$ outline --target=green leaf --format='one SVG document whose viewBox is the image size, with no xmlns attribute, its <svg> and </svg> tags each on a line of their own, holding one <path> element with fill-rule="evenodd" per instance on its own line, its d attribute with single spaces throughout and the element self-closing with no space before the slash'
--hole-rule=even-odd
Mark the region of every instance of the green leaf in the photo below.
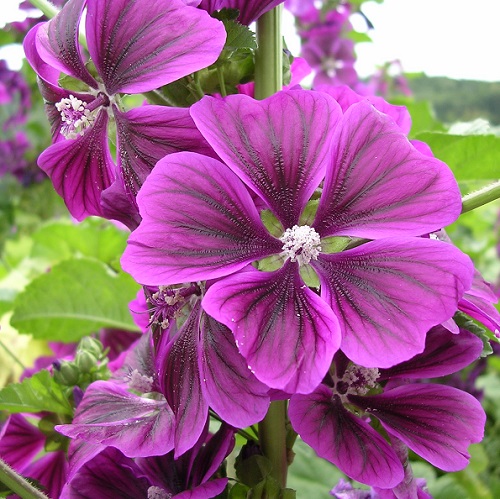
<svg viewBox="0 0 500 499">
<path fill-rule="evenodd" d="M 102 328 L 113 328 L 137 331 L 128 308 L 128 303 L 134 299 L 139 287 L 128 274 L 112 272 L 104 263 L 95 260 L 82 258 L 66 260 L 56 265 L 48 272 L 39 276 L 26 286 L 25 290 L 17 295 L 14 305 L 14 313 L 10 323 L 21 333 L 32 334 L 34 338 L 68 342 L 77 341 L 82 337 L 97 331 Z"/>
<path fill-rule="evenodd" d="M 33 234 L 33 248 L 31 252 L 32 257 L 45 259 L 52 264 L 77 256 L 91 257 L 111 265 L 116 264 L 117 260 L 125 249 L 128 233 L 119 229 L 108 222 L 97 218 L 90 218 L 78 225 L 68 221 L 55 221 L 43 226 Z"/>
<path fill-rule="evenodd" d="M 327 499 L 331 499 L 329 492 L 341 478 L 345 479 L 345 475 L 340 472 L 334 465 L 323 459 L 318 457 L 312 449 L 298 437 L 293 448 L 295 455 L 292 465 L 289 467 L 287 486 L 297 491 L 297 497 L 302 498 Z"/>
<path fill-rule="evenodd" d="M 59 414 L 72 415 L 73 411 L 71 405 L 63 393 L 62 386 L 58 385 L 47 370 L 41 370 L 29 378 L 24 379 L 21 383 L 14 383 L 8 385 L 0 391 L 0 410 L 5 410 L 11 413 L 48 411 Z"/>
<path fill-rule="evenodd" d="M 435 132 L 427 132 L 416 135 L 416 138 L 425 142 L 430 146 L 435 156 L 446 163 L 452 170 L 459 183 L 463 181 L 481 181 L 487 183 L 500 179 L 500 137 L 493 135 L 453 135 Z"/>
</svg>

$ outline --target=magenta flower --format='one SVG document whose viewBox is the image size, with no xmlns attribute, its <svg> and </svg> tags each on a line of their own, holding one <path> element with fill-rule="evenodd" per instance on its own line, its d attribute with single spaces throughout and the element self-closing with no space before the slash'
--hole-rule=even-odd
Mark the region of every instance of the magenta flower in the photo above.
<svg viewBox="0 0 500 499">
<path fill-rule="evenodd" d="M 471 395 L 454 388 L 437 384 L 425 383 L 397 384 L 395 380 L 438 377 L 450 374 L 468 365 L 477 358 L 482 350 L 482 341 L 474 335 L 463 329 L 459 335 L 454 335 L 439 325 L 428 333 L 425 352 L 406 362 L 384 370 L 362 368 L 351 363 L 341 354 L 336 356 L 335 371 L 328 375 L 323 383 L 308 395 L 293 395 L 290 402 L 289 414 L 292 425 L 302 438 L 322 457 L 332 462 L 350 477 L 363 483 L 384 489 L 395 488 L 404 478 L 403 466 L 394 449 L 369 424 L 371 417 L 377 418 L 388 435 L 399 440 L 433 465 L 446 471 L 458 471 L 468 464 L 467 446 L 482 439 L 485 421 L 485 414 L 479 402 Z M 389 380 L 382 392 L 381 387 Z"/>
<path fill-rule="evenodd" d="M 308 393 L 321 382 L 339 345 L 354 362 L 367 366 L 391 366 L 423 351 L 427 329 L 453 316 L 459 299 L 470 285 L 472 274 L 471 260 L 449 244 L 417 237 L 452 222 L 460 212 L 461 202 L 456 182 L 446 165 L 415 150 L 395 123 L 365 101 L 351 106 L 343 115 L 337 103 L 327 95 L 309 91 L 282 91 L 260 102 L 239 94 L 223 99 L 205 98 L 191 107 L 194 122 L 225 164 L 194 153 L 172 154 L 159 162 L 137 196 L 143 221 L 130 237 L 121 264 L 142 284 L 153 285 L 215 279 L 203 298 L 203 307 L 210 315 L 233 331 L 239 349 L 257 378 L 269 386 L 288 392 Z M 269 256 L 276 270 L 270 271 Z"/>
<path fill-rule="evenodd" d="M 217 59 L 225 40 L 225 31 L 222 23 L 209 17 L 207 13 L 189 6 L 180 0 L 159 0 L 144 7 L 143 3 L 132 0 L 105 1 L 93 0 L 70 0 L 53 20 L 35 26 L 27 35 L 24 46 L 27 58 L 41 79 L 41 90 L 46 102 L 47 113 L 52 124 L 54 144 L 39 157 L 39 165 L 51 178 L 57 191 L 64 199 L 72 215 L 79 220 L 89 215 L 105 215 L 101 202 L 101 194 L 115 182 L 122 184 L 122 191 L 129 194 L 132 203 L 137 190 L 158 159 L 169 153 L 187 149 L 208 152 L 193 124 L 186 109 L 174 109 L 161 106 L 145 106 L 125 112 L 120 103 L 120 94 L 141 93 L 153 90 L 209 65 Z M 95 78 L 88 70 L 78 40 L 80 19 L 86 6 L 85 26 L 89 53 L 97 74 Z M 107 128 L 110 116 L 116 121 L 118 150 L 117 161 L 121 172 L 118 176 L 108 145 Z M 80 86 L 88 91 L 68 90 L 57 86 L 60 72 L 82 82 Z"/>
</svg>

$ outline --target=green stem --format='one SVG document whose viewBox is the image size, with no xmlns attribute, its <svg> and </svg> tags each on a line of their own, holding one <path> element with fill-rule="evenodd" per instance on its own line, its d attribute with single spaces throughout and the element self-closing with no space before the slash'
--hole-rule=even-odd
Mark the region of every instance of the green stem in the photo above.
<svg viewBox="0 0 500 499">
<path fill-rule="evenodd" d="M 281 33 L 281 5 L 259 17 L 257 21 L 257 40 L 258 48 L 256 53 L 255 72 L 255 98 L 259 99 L 263 99 L 282 89 L 283 83 L 282 69 L 283 61 L 283 45 Z"/>
<path fill-rule="evenodd" d="M 281 30 L 281 5 L 260 17 L 257 22 L 257 40 L 258 48 L 256 53 L 255 76 L 255 98 L 260 99 L 266 98 L 281 90 L 283 85 L 282 68 L 283 48 Z M 262 452 L 272 462 L 272 475 L 284 489 L 286 485 L 288 464 L 287 459 L 286 432 L 287 410 L 287 401 L 276 401 L 271 403 L 268 412 L 265 417 L 259 424 L 259 440 Z"/>
<path fill-rule="evenodd" d="M 259 442 L 263 455 L 271 461 L 272 465 L 272 475 L 284 489 L 286 487 L 288 464 L 288 455 L 286 441 L 286 431 L 287 401 L 275 401 L 270 403 L 270 407 L 265 417 L 259 424 Z"/>
<path fill-rule="evenodd" d="M 0 345 L 5 351 L 23 370 L 26 369 L 26 368 L 16 355 L 6 346 L 4 342 L 0 340 Z"/>
<path fill-rule="evenodd" d="M 50 1 L 46 0 L 29 0 L 32 5 L 42 11 L 42 12 L 46 17 L 50 19 L 54 17 L 59 11 L 59 9 L 53 5 Z"/>
<path fill-rule="evenodd" d="M 17 473 L 0 458 L 0 481 L 4 484 L 11 490 L 23 499 L 49 499 L 48 497 Z"/>
<path fill-rule="evenodd" d="M 475 192 L 468 194 L 462 198 L 462 213 L 466 213 L 500 198 L 500 180 L 499 180 Z"/>
<path fill-rule="evenodd" d="M 223 97 L 227 96 L 227 94 L 224 77 L 223 71 L 220 65 L 217 68 L 217 74 L 220 90 L 221 96 Z"/>
</svg>

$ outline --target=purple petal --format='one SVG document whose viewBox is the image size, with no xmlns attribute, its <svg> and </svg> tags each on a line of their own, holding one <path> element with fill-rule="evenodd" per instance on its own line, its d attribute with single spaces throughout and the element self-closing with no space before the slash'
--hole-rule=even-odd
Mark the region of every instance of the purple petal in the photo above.
<svg viewBox="0 0 500 499">
<path fill-rule="evenodd" d="M 457 308 L 482 323 L 492 331 L 497 337 L 500 336 L 500 314 L 493 304 L 498 303 L 498 298 L 493 291 L 490 284 L 485 281 L 477 270 L 475 270 L 472 286 L 464 295 Z"/>
<path fill-rule="evenodd" d="M 237 175 L 241 177 L 267 204 L 283 224 L 285 229 L 297 224 L 302 210 L 324 176 L 327 156 L 331 147 L 330 136 L 341 115 L 339 106 L 329 97 L 315 92 L 297 90 L 280 92 L 260 102 L 244 95 L 232 95 L 224 99 L 206 97 L 191 107 L 191 114 L 199 129 L 217 153 Z"/>
<path fill-rule="evenodd" d="M 293 395 L 290 401 L 289 416 L 293 427 L 305 442 L 313 448 L 319 456 L 333 463 L 351 478 L 369 485 L 390 488 L 396 486 L 404 477 L 403 468 L 396 454 L 382 437 L 364 421 L 345 409 L 338 396 L 333 396 L 331 390 L 324 385 L 320 385 L 314 392 L 308 395 Z"/>
<path fill-rule="evenodd" d="M 37 454 L 42 451 L 45 443 L 45 437 L 41 431 L 33 424 L 29 423 L 23 415 L 19 414 L 11 414 L 5 424 L 1 427 L 0 442 L 0 457 L 18 472 L 22 473 Z"/>
<path fill-rule="evenodd" d="M 152 105 L 144 105 L 122 114 L 114 105 L 113 110 L 116 121 L 119 156 L 119 161 L 127 187 L 135 195 L 157 162 L 168 154 L 184 151 L 196 152 L 207 155 L 215 155 L 195 126 L 187 108 L 175 108 Z"/>
<path fill-rule="evenodd" d="M 456 372 L 464 368 L 479 358 L 483 348 L 483 342 L 474 334 L 462 329 L 459 334 L 454 334 L 441 326 L 436 326 L 429 331 L 426 338 L 424 351 L 407 361 L 380 371 L 381 379 L 410 378 L 429 378 L 445 376 Z"/>
<path fill-rule="evenodd" d="M 381 97 L 373 95 L 360 95 L 346 85 L 320 85 L 315 87 L 315 90 L 324 92 L 333 97 L 340 105 L 344 113 L 352 105 L 363 100 L 370 102 L 376 109 L 385 114 L 389 115 L 400 128 L 403 133 L 407 135 L 410 131 L 411 127 L 411 117 L 408 109 L 404 106 L 390 104 Z"/>
<path fill-rule="evenodd" d="M 208 499 L 216 497 L 223 492 L 228 482 L 228 478 L 220 478 L 212 480 L 190 490 L 185 491 L 179 494 L 175 495 L 175 499 Z"/>
<path fill-rule="evenodd" d="M 147 179 L 138 195 L 137 200 L 143 220 L 138 229 L 131 234 L 122 261 L 123 266 L 139 283 L 151 285 L 164 285 L 219 277 L 237 271 L 249 263 L 274 253 L 281 252 L 282 243 L 270 235 L 263 224 L 247 190 L 237 177 L 223 164 L 211 158 L 186 152 L 170 155 L 161 160 Z"/>
<path fill-rule="evenodd" d="M 72 439 L 69 444 L 68 455 L 69 467 L 67 475 L 67 481 L 70 482 L 81 467 L 94 458 L 98 454 L 104 450 L 106 446 L 99 444 L 93 444 L 80 439 Z"/>
<path fill-rule="evenodd" d="M 68 467 L 68 463 L 66 459 L 66 453 L 60 449 L 59 451 L 49 452 L 44 455 L 32 463 L 24 470 L 23 474 L 39 482 L 43 485 L 45 493 L 52 498 L 59 498 L 62 490 L 67 478 Z"/>
<path fill-rule="evenodd" d="M 134 194 L 125 187 L 123 176 L 118 175 L 114 182 L 106 189 L 101 193 L 101 206 L 102 216 L 107 219 L 117 221 L 121 223 L 131 231 L 135 230 L 139 226 L 141 219 Z"/>
<path fill-rule="evenodd" d="M 459 189 L 451 171 L 445 164 L 436 159 L 423 155 L 412 146 L 396 124 L 387 116 L 379 112 L 366 101 L 352 105 L 346 112 L 342 126 L 337 128 L 333 138 L 334 147 L 332 166 L 328 169 L 322 195 L 314 224 L 315 228 L 321 236 L 344 235 L 373 239 L 382 237 L 402 235 L 422 235 L 446 226 L 457 218 L 461 210 L 461 201 Z"/>
<path fill-rule="evenodd" d="M 483 437 L 486 416 L 479 402 L 470 394 L 448 386 L 433 384 L 415 384 L 402 386 L 389 390 L 382 394 L 369 397 L 349 396 L 349 400 L 369 413 L 373 413 L 380 421 L 389 434 L 396 436 L 415 452 L 435 466 L 446 471 L 457 471 L 467 467 L 469 456 L 467 449 L 470 444 L 479 442 Z"/>
<path fill-rule="evenodd" d="M 60 74 L 60 71 L 56 69 L 53 65 L 46 63 L 39 55 L 36 45 L 37 34 L 38 30 L 44 26 L 44 23 L 40 23 L 36 25 L 28 32 L 23 41 L 23 48 L 27 59 L 30 65 L 41 79 L 56 85 Z"/>
<path fill-rule="evenodd" d="M 427 331 L 433 326 L 451 317 L 456 310 L 458 301 L 471 284 L 473 267 L 469 258 L 455 247 L 439 241 L 420 238 L 389 238 L 382 240 L 370 242 L 344 252 L 332 254 L 320 254 L 318 260 L 312 262 L 320 277 L 322 297 L 329 303 L 339 318 L 343 329 L 342 350 L 353 362 L 368 367 L 389 367 L 406 360 L 423 351 Z"/>
<path fill-rule="evenodd" d="M 86 68 L 82 57 L 81 50 L 78 40 L 80 19 L 87 0 L 69 0 L 57 15 L 51 20 L 44 24 L 38 29 L 36 39 L 36 47 L 40 56 L 46 63 L 62 72 L 86 83 L 91 87 L 97 89 L 98 84 Z"/>
<path fill-rule="evenodd" d="M 174 338 L 168 343 L 165 338 L 159 348 L 156 361 L 158 366 L 160 384 L 163 392 L 175 415 L 175 457 L 180 456 L 195 445 L 198 440 L 205 425 L 208 415 L 208 404 L 204 397 L 202 392 L 197 350 L 198 344 L 201 307 L 198 302 L 189 316 Z"/>
<path fill-rule="evenodd" d="M 114 178 L 114 168 L 113 161 L 108 148 L 106 127 L 107 123 L 107 113 L 100 110 L 92 127 L 77 138 L 58 142 L 47 149 L 39 156 L 38 165 L 49 175 L 57 192 L 64 200 L 69 211 L 78 221 L 92 215 L 101 216 L 102 212 L 100 202 L 101 192 L 111 185 Z"/>
<path fill-rule="evenodd" d="M 158 0 L 148 3 L 146 9 L 143 3 L 129 0 L 104 1 L 100 0 L 88 0 L 86 30 L 89 52 L 109 95 L 117 93 L 141 93 L 155 89 L 208 66 L 216 61 L 225 43 L 226 34 L 223 24 L 200 10 L 187 6 L 181 0 Z"/>
<path fill-rule="evenodd" d="M 261 15 L 282 3 L 285 0 L 202 0 L 199 7 L 211 13 L 224 8 L 238 9 L 239 13 L 238 20 L 241 24 L 248 25 L 259 18 Z"/>
<path fill-rule="evenodd" d="M 268 388 L 257 380 L 248 368 L 247 363 L 237 349 L 233 335 L 227 327 L 211 318 L 207 314 L 203 314 L 201 321 L 201 339 L 199 347 L 199 361 L 203 392 L 210 405 L 225 422 L 237 428 L 244 428 L 262 420 L 266 413 L 269 406 Z"/>
<path fill-rule="evenodd" d="M 91 498 L 108 499 L 135 499 L 148 497 L 149 481 L 145 478 L 138 476 L 140 472 L 133 460 L 127 458 L 117 450 L 108 446 L 106 449 L 83 466 L 74 478 L 64 489 L 59 499 L 87 499 Z"/>
<path fill-rule="evenodd" d="M 113 382 L 98 381 L 91 384 L 87 389 L 84 397 L 78 408 L 72 424 L 62 425 L 57 425 L 56 430 L 71 438 L 80 438 L 89 442 L 115 447 L 127 456 L 134 457 L 160 455 L 171 450 L 174 444 L 173 434 L 174 424 L 172 411 L 165 400 L 158 400 L 140 397 L 127 391 Z"/>
<path fill-rule="evenodd" d="M 308 393 L 320 383 L 330 366 L 333 356 L 339 345 L 340 333 L 337 319 L 325 302 L 305 285 L 299 275 L 296 264 L 287 262 L 281 270 L 273 272 L 261 272 L 250 268 L 216 282 L 208 290 L 203 301 L 203 306 L 210 315 L 230 328 L 234 335 L 239 349 L 257 378 L 270 387 L 280 389 L 289 393 Z"/>
</svg>

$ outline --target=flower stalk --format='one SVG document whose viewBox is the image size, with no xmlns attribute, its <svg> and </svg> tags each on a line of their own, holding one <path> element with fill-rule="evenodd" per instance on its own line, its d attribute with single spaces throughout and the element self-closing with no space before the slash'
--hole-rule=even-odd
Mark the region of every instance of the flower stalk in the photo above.
<svg viewBox="0 0 500 499">
<path fill-rule="evenodd" d="M 11 490 L 23 499 L 48 499 L 48 497 L 17 473 L 0 458 L 0 481 L 4 484 Z"/>
<path fill-rule="evenodd" d="M 257 39 L 258 49 L 256 53 L 255 74 L 255 99 L 263 99 L 272 95 L 283 88 L 282 68 L 283 46 L 281 32 L 281 6 L 278 6 L 260 17 L 257 21 Z M 259 424 L 259 441 L 263 454 L 272 462 L 272 475 L 284 489 L 286 485 L 288 464 L 287 459 L 286 435 L 287 405 L 286 401 L 273 401 L 270 405 L 267 415 Z"/>
<path fill-rule="evenodd" d="M 494 201 L 500 198 L 500 180 L 479 190 L 466 195 L 462 199 L 462 209 L 461 213 L 465 213 L 473 210 L 484 205 Z"/>
<path fill-rule="evenodd" d="M 30 2 L 33 6 L 34 7 L 39 9 L 46 17 L 50 19 L 54 17 L 59 11 L 59 9 L 53 5 L 50 1 L 46 0 L 30 0 Z"/>
</svg>

